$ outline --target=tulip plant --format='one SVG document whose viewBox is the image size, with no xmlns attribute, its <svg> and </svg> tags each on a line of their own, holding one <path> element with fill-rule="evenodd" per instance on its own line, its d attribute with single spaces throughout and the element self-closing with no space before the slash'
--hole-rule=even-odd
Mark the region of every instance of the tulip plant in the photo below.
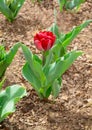
<svg viewBox="0 0 92 130">
<path fill-rule="evenodd" d="M 26 96 L 26 89 L 23 87 L 19 85 L 13 85 L 5 88 L 5 90 L 2 90 L 2 82 L 4 81 L 1 81 L 0 86 L 0 122 L 1 122 L 9 115 L 14 112 L 15 112 L 15 105 L 22 97 Z"/>
<path fill-rule="evenodd" d="M 29 81 L 41 99 L 48 99 L 51 93 L 54 97 L 57 97 L 60 91 L 61 86 L 62 82 L 62 78 L 61 77 L 64 73 L 72 64 L 82 53 L 81 51 L 77 51 L 75 50 L 68 52 L 67 51 L 67 47 L 72 41 L 79 33 L 79 32 L 91 22 L 91 20 L 89 20 L 74 28 L 73 29 L 73 30 L 66 34 L 63 34 L 58 31 L 58 26 L 55 24 L 51 27 L 49 31 L 44 31 L 37 33 L 34 37 L 34 44 L 36 45 L 37 49 L 41 51 L 42 53 L 42 58 L 37 55 L 32 53 L 31 51 L 27 46 L 23 45 L 22 46 L 23 51 L 26 61 L 25 65 L 23 66 L 22 73 L 25 79 Z"/>
<path fill-rule="evenodd" d="M 15 19 L 17 15 L 25 0 L 0 0 L 0 12 L 2 12 L 2 14 L 6 16 L 7 19 L 11 22 Z"/>
<path fill-rule="evenodd" d="M 17 51 L 21 44 L 20 43 L 16 43 L 10 50 L 11 51 L 6 52 L 4 46 L 2 45 L 0 45 L 0 78 L 2 78 L 7 68 L 11 63 L 14 57 L 17 52 Z"/>
<path fill-rule="evenodd" d="M 67 9 L 71 10 L 76 8 L 77 10 L 79 8 L 81 4 L 85 2 L 85 0 L 58 0 L 58 2 L 60 6 L 60 10 L 62 11 L 64 7 Z"/>
</svg>

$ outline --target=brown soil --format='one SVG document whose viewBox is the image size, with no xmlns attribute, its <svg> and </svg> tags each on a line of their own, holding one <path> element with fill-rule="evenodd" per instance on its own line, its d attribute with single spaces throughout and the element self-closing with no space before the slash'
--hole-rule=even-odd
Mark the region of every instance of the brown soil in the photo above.
<svg viewBox="0 0 92 130">
<path fill-rule="evenodd" d="M 15 84 L 21 84 L 26 86 L 28 93 L 27 97 L 26 97 L 17 104 L 17 108 L 15 113 L 10 116 L 0 125 L 0 129 L 5 130 L 92 130 L 92 22 L 88 27 L 84 29 L 72 43 L 68 49 L 76 49 L 84 51 L 83 57 L 78 58 L 70 68 L 63 76 L 63 85 L 62 90 L 57 99 L 53 100 L 52 97 L 49 102 L 45 102 L 40 100 L 31 86 L 28 82 L 23 79 L 21 72 L 22 67 L 25 62 L 21 49 L 20 48 L 12 63 L 9 67 L 6 72 L 6 79 L 5 86 Z M 40 5 L 36 3 L 34 4 L 28 0 L 26 0 L 17 18 L 13 23 L 9 23 L 1 13 L 0 16 L 0 43 L 3 43 L 6 47 L 8 49 L 17 42 L 21 41 L 28 46 L 29 46 L 33 53 L 39 54 L 39 51 L 35 47 L 33 43 L 33 37 L 36 32 L 46 29 L 51 26 L 54 21 L 54 12 L 53 10 L 55 5 L 57 12 L 57 22 L 60 27 L 60 31 L 67 32 L 73 28 L 71 27 L 78 25 L 84 21 L 88 19 L 92 19 L 92 0 L 88 0 L 81 6 L 80 10 L 76 13 L 67 12 L 67 11 L 60 12 L 58 4 L 56 4 L 56 0 L 52 1 L 48 0 L 48 1 L 44 0 Z"/>
</svg>

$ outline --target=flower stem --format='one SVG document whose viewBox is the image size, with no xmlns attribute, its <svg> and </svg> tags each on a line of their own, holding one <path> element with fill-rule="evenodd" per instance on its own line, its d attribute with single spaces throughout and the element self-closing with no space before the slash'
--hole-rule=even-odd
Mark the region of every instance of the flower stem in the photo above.
<svg viewBox="0 0 92 130">
<path fill-rule="evenodd" d="M 45 51 L 43 51 L 42 56 L 42 64 L 44 67 L 45 63 Z"/>
</svg>

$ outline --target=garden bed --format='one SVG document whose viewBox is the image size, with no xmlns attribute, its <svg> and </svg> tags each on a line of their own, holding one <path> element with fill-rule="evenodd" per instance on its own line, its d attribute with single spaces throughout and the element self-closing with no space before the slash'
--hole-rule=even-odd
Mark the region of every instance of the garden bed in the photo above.
<svg viewBox="0 0 92 130">
<path fill-rule="evenodd" d="M 62 130 L 92 130 L 92 22 L 88 27 L 83 30 L 72 43 L 69 47 L 69 50 L 74 49 L 82 50 L 85 53 L 81 57 L 77 59 L 67 72 L 63 76 L 63 83 L 62 90 L 59 95 L 58 98 L 53 100 L 51 96 L 49 102 L 41 101 L 28 82 L 23 79 L 21 72 L 23 64 L 24 66 L 25 60 L 21 49 L 20 48 L 12 63 L 7 70 L 5 74 L 6 77 L 5 86 L 16 84 L 24 85 L 27 89 L 28 95 L 20 101 L 17 105 L 16 112 L 11 115 L 0 124 L 0 129 L 5 130 Z M 59 7 L 55 0 L 53 1 L 48 0 L 48 1 L 45 0 L 40 4 L 30 2 L 30 0 L 26 0 L 17 18 L 13 23 L 9 23 L 1 13 L 0 16 L 0 43 L 4 44 L 7 51 L 17 42 L 22 42 L 30 48 L 32 52 L 40 55 L 40 53 L 35 47 L 33 41 L 33 36 L 41 30 L 45 30 L 51 26 L 54 21 L 54 12 L 53 10 L 55 6 L 57 10 L 57 23 L 59 26 L 61 31 L 65 33 L 71 30 L 73 26 L 79 25 L 85 20 L 92 19 L 92 1 L 88 0 L 81 6 L 80 10 L 76 13 L 68 12 L 66 11 L 60 12 Z"/>
</svg>

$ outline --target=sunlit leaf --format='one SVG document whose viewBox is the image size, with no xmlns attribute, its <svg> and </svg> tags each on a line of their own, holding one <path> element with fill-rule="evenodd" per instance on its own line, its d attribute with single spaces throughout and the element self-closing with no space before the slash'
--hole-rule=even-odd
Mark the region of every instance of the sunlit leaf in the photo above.
<svg viewBox="0 0 92 130">
<path fill-rule="evenodd" d="M 13 85 L 8 87 L 4 90 L 0 91 L 0 122 L 4 120 L 7 116 L 15 111 L 15 105 L 22 97 L 26 96 L 26 91 L 24 87 L 17 85 Z"/>
</svg>

